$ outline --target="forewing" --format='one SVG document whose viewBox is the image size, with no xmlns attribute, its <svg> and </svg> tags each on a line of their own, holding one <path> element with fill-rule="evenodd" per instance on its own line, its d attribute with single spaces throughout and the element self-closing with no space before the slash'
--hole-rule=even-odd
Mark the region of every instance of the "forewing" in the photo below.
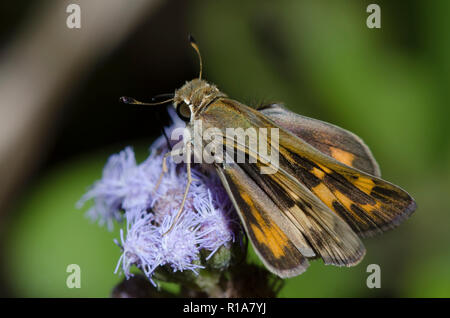
<svg viewBox="0 0 450 318">
<path fill-rule="evenodd" d="M 375 176 L 380 177 L 381 175 L 378 164 L 367 145 L 356 135 L 351 132 L 337 126 L 318 120 L 299 115 L 287 109 L 279 104 L 271 104 L 259 107 L 259 111 L 269 118 L 279 126 L 287 130 L 302 139 L 315 148 L 325 154 L 332 157 L 338 161 L 347 165 L 358 169 Z"/>
<path fill-rule="evenodd" d="M 345 165 L 323 154 L 294 136 L 285 135 L 280 138 L 280 159 L 280 167 L 300 181 L 318 198 L 329 208 L 345 220 L 356 233 L 363 237 L 375 235 L 397 226 L 410 216 L 416 208 L 415 202 L 409 194 L 397 186 L 371 175 Z M 299 142 L 304 144 L 299 149 Z"/>
</svg>

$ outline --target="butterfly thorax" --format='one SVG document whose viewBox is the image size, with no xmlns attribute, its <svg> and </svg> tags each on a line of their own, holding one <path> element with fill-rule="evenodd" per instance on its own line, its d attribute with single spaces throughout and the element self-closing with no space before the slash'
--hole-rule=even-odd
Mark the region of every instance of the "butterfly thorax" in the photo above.
<svg viewBox="0 0 450 318">
<path fill-rule="evenodd" d="M 175 91 L 174 102 L 174 106 L 178 107 L 183 103 L 187 105 L 192 115 L 194 115 L 206 106 L 216 99 L 222 97 L 226 97 L 226 94 L 222 93 L 215 85 L 211 84 L 204 80 L 200 79 L 195 79 L 185 83 L 181 88 Z"/>
</svg>

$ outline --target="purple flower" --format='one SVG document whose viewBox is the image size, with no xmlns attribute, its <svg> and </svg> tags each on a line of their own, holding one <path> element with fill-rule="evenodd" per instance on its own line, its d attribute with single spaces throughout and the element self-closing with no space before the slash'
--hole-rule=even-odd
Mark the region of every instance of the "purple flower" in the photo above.
<svg viewBox="0 0 450 318">
<path fill-rule="evenodd" d="M 235 232 L 239 227 L 239 223 L 233 218 L 234 208 L 230 201 L 223 201 L 213 200 L 213 197 L 210 191 L 208 191 L 208 201 L 204 202 L 196 202 L 195 207 L 197 214 L 196 216 L 200 225 L 199 235 L 202 236 L 202 240 L 201 244 L 203 248 L 211 252 L 207 258 L 208 260 L 221 246 L 225 246 L 235 241 Z"/>
<path fill-rule="evenodd" d="M 142 212 L 134 215 L 131 221 L 127 221 L 127 235 L 125 240 L 123 228 L 120 230 L 122 254 L 118 262 L 115 272 L 118 271 L 120 264 L 127 279 L 131 276 L 130 269 L 131 265 L 135 265 L 142 269 L 147 276 L 155 269 L 151 265 L 156 263 L 156 252 L 159 248 L 157 231 L 156 226 L 152 225 L 153 215 L 150 213 Z"/>
<path fill-rule="evenodd" d="M 175 219 L 181 205 L 187 182 L 186 164 L 175 164 L 169 157 L 167 161 L 168 172 L 163 176 L 157 189 L 155 189 L 162 172 L 162 162 L 164 154 L 169 151 L 166 139 L 160 136 L 150 148 L 151 154 L 143 163 L 137 164 L 132 149 L 128 147 L 120 153 L 110 157 L 104 169 L 102 179 L 96 182 L 93 186 L 82 198 L 78 204 L 80 206 L 90 199 L 94 200 L 94 206 L 88 211 L 88 215 L 98 220 L 102 224 L 106 223 L 111 229 L 114 220 L 119 221 L 126 218 L 126 233 L 121 229 L 121 241 L 119 245 L 123 251 L 116 268 L 116 272 L 121 268 L 127 278 L 131 277 L 130 268 L 134 265 L 141 269 L 153 284 L 152 275 L 159 266 L 169 266 L 174 272 L 189 270 L 197 274 L 199 269 L 204 268 L 200 256 L 200 250 L 209 251 L 208 259 L 222 246 L 229 247 L 240 231 L 233 205 L 216 174 L 203 170 L 201 166 L 192 165 L 192 176 L 195 180 L 191 184 L 181 216 Z M 184 125 L 171 111 L 175 124 L 166 131 L 169 135 L 172 129 Z"/>
<path fill-rule="evenodd" d="M 175 214 L 167 214 L 160 225 L 155 225 L 153 214 L 143 211 L 135 216 L 132 220 L 127 222 L 127 233 L 125 239 L 123 229 L 121 229 L 121 247 L 123 252 L 118 262 L 115 272 L 117 272 L 121 264 L 124 273 L 127 278 L 131 277 L 130 266 L 135 265 L 143 271 L 154 285 L 155 284 L 151 277 L 154 270 L 159 266 L 170 265 L 174 272 L 178 271 L 191 270 L 197 273 L 197 270 L 204 267 L 193 262 L 199 261 L 199 254 L 201 237 L 198 232 L 200 226 L 191 209 L 179 219 L 175 224 L 172 230 L 168 232 L 174 221 Z"/>
<path fill-rule="evenodd" d="M 159 228 L 161 239 L 160 259 L 160 265 L 169 264 L 174 271 L 192 270 L 197 274 L 196 270 L 204 267 L 192 262 L 199 260 L 199 254 L 201 237 L 198 231 L 200 225 L 197 221 L 192 210 L 189 210 L 176 222 L 172 230 L 169 231 L 175 220 L 175 215 L 167 214 Z"/>
<path fill-rule="evenodd" d="M 157 176 L 137 165 L 133 150 L 128 147 L 120 153 L 111 156 L 103 170 L 103 174 L 102 179 L 96 182 L 93 186 L 81 199 L 76 206 L 81 207 L 87 200 L 94 199 L 94 206 L 86 213 L 93 219 L 98 219 L 100 224 L 107 224 L 111 231 L 114 220 L 121 221 L 122 217 L 120 211 L 124 210 L 141 209 L 145 209 L 149 205 L 151 192 L 155 187 L 157 180 Z"/>
</svg>

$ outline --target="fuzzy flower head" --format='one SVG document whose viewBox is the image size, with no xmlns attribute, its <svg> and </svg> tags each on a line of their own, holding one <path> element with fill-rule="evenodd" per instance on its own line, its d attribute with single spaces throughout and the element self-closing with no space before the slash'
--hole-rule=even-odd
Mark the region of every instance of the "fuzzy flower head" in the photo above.
<svg viewBox="0 0 450 318">
<path fill-rule="evenodd" d="M 204 265 L 200 256 L 202 250 L 207 252 L 207 261 L 222 246 L 229 248 L 241 232 L 234 208 L 217 175 L 197 165 L 192 165 L 192 173 L 193 181 L 190 186 L 181 215 L 177 216 L 183 200 L 188 178 L 185 164 L 176 164 L 168 157 L 167 162 L 168 171 L 162 175 L 163 156 L 176 141 L 168 141 L 163 137 L 159 137 L 150 148 L 150 156 L 140 164 L 136 163 L 133 150 L 129 147 L 117 154 L 110 157 L 104 169 L 102 178 L 80 199 L 79 206 L 91 198 L 95 202 L 87 214 L 112 228 L 114 221 L 126 220 L 126 233 L 122 228 L 120 233 L 122 254 L 117 265 L 116 272 L 121 268 L 127 279 L 131 276 L 130 269 L 133 265 L 142 270 L 153 284 L 152 276 L 158 267 L 165 266 L 175 272 L 191 271 L 196 274 Z M 175 124 L 166 130 L 170 134 L 171 130 L 183 124 L 172 111 L 171 115 Z"/>
<path fill-rule="evenodd" d="M 146 171 L 141 166 L 136 163 L 135 156 L 132 148 L 128 147 L 118 154 L 112 155 L 108 160 L 103 170 L 102 179 L 96 182 L 77 204 L 80 208 L 87 200 L 94 199 L 94 206 L 88 211 L 88 215 L 93 219 L 98 219 L 100 224 L 107 224 L 109 229 L 112 229 L 114 219 L 118 221 L 122 219 L 122 210 L 143 209 L 147 208 L 151 199 L 150 193 L 154 188 L 157 181 L 157 176 Z"/>
<path fill-rule="evenodd" d="M 207 200 L 195 201 L 195 211 L 197 211 L 196 217 L 200 226 L 199 232 L 202 237 L 202 247 L 210 252 L 208 259 L 222 246 L 226 245 L 231 242 L 234 242 L 236 237 L 235 230 L 240 225 L 235 218 L 233 218 L 235 212 L 233 206 L 229 200 L 224 200 L 223 198 L 217 197 L 217 194 L 212 195 L 208 189 L 208 195 Z"/>
<path fill-rule="evenodd" d="M 201 237 L 198 232 L 199 225 L 193 216 L 193 213 L 188 213 L 183 215 L 183 217 L 174 224 L 175 220 L 174 214 L 168 214 L 164 219 L 160 227 L 161 242 L 160 259 L 161 265 L 168 264 L 171 266 L 174 271 L 192 270 L 196 273 L 196 269 L 203 267 L 193 263 L 199 259 L 199 251 L 201 247 Z M 174 225 L 173 229 L 171 230 L 172 225 Z"/>
<path fill-rule="evenodd" d="M 150 264 L 156 264 L 156 256 L 155 251 L 159 250 L 158 237 L 158 231 L 152 224 L 153 217 L 152 214 L 143 211 L 134 213 L 132 222 L 127 221 L 127 230 L 126 239 L 124 239 L 124 233 L 123 229 L 120 230 L 121 244 L 123 251 L 116 268 L 116 272 L 117 272 L 121 263 L 125 276 L 128 278 L 133 275 L 130 272 L 130 268 L 133 264 L 142 269 L 146 274 L 153 271 L 155 267 L 149 267 Z"/>
</svg>

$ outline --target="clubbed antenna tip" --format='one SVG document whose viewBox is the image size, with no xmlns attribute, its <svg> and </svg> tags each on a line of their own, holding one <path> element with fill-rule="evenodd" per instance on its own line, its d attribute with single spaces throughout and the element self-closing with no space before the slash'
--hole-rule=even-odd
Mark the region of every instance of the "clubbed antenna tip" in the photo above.
<svg viewBox="0 0 450 318">
<path fill-rule="evenodd" d="M 190 33 L 188 36 L 188 37 L 190 45 L 191 45 L 196 52 L 199 60 L 200 68 L 199 73 L 199 77 L 197 78 L 201 79 L 202 77 L 202 59 L 199 48 L 194 38 Z"/>
</svg>

